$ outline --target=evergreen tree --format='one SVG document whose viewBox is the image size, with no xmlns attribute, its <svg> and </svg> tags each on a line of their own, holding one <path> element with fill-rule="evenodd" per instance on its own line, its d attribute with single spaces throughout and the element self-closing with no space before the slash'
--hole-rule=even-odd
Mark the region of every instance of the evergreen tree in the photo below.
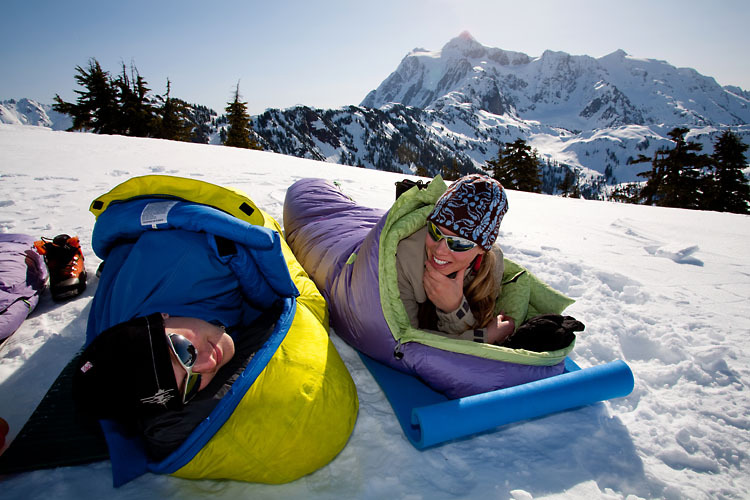
<svg viewBox="0 0 750 500">
<path fill-rule="evenodd" d="M 118 89 L 119 117 L 120 122 L 117 127 L 123 133 L 130 136 L 145 137 L 152 135 L 155 110 L 148 96 L 151 89 L 147 88 L 147 83 L 141 76 L 135 66 L 131 65 L 131 76 L 128 75 L 125 65 L 123 64 L 121 75 L 114 81 L 114 85 Z"/>
<path fill-rule="evenodd" d="M 705 201 L 703 194 L 704 177 L 703 170 L 709 164 L 707 155 L 697 153 L 702 150 L 702 145 L 698 143 L 684 140 L 689 129 L 682 127 L 678 127 L 669 132 L 669 136 L 676 145 L 673 149 L 659 149 L 651 160 L 652 168 L 650 172 L 642 172 L 637 175 L 648 179 L 641 193 L 647 203 L 662 206 L 680 208 L 698 209 L 703 208 Z M 648 162 L 649 160 L 642 155 L 632 163 Z"/>
<path fill-rule="evenodd" d="M 668 135 L 675 143 L 675 148 L 669 152 L 665 159 L 666 163 L 666 172 L 664 190 L 664 196 L 662 202 L 662 206 L 697 209 L 702 208 L 702 171 L 708 164 L 708 158 L 702 154 L 698 154 L 702 149 L 702 145 L 696 142 L 686 141 L 684 137 L 689 130 L 683 127 L 672 129 Z"/>
<path fill-rule="evenodd" d="M 714 174 L 706 186 L 706 195 L 708 199 L 707 209 L 744 214 L 750 213 L 750 186 L 743 173 L 743 169 L 747 168 L 747 160 L 745 156 L 748 146 L 741 141 L 739 136 L 726 129 L 714 144 L 714 152 L 711 157 Z"/>
<path fill-rule="evenodd" d="M 227 120 L 229 125 L 224 143 L 227 146 L 252 149 L 261 149 L 255 140 L 250 137 L 251 131 L 250 117 L 247 111 L 246 102 L 240 101 L 239 86 L 239 81 L 236 87 L 233 102 L 229 103 L 225 109 L 227 114 Z"/>
<path fill-rule="evenodd" d="M 637 183 L 628 183 L 626 184 L 622 184 L 616 187 L 611 193 L 609 197 L 610 201 L 625 203 L 638 204 L 641 199 L 641 186 Z"/>
<path fill-rule="evenodd" d="M 641 199 L 648 205 L 653 205 L 657 198 L 661 196 L 661 187 L 664 182 L 665 173 L 664 158 L 666 154 L 666 150 L 660 149 L 655 152 L 652 160 L 640 154 L 637 159 L 628 161 L 633 164 L 650 162 L 652 166 L 651 170 L 638 173 L 638 176 L 646 178 L 646 184 L 641 188 L 640 195 Z"/>
<path fill-rule="evenodd" d="M 488 161 L 488 165 L 493 171 L 493 175 L 505 188 L 533 192 L 540 192 L 542 184 L 540 177 L 540 162 L 537 152 L 532 150 L 522 138 L 513 142 L 505 143 L 498 153 L 497 159 Z"/>
<path fill-rule="evenodd" d="M 558 186 L 560 190 L 563 197 L 580 198 L 580 189 L 577 182 L 577 176 L 572 170 L 566 169 L 565 174 L 563 179 Z"/>
<path fill-rule="evenodd" d="M 85 90 L 74 90 L 79 96 L 76 103 L 68 103 L 62 100 L 59 95 L 55 95 L 53 109 L 59 112 L 70 115 L 73 119 L 73 126 L 68 130 L 90 130 L 96 133 L 109 134 L 123 133 L 120 127 L 120 112 L 117 100 L 117 89 L 111 80 L 109 73 L 103 70 L 97 60 L 92 58 L 89 62 L 88 69 L 77 66 L 75 80 Z"/>
<path fill-rule="evenodd" d="M 74 79 L 86 90 L 75 90 L 80 95 L 76 103 L 66 103 L 56 94 L 54 107 L 56 111 L 70 115 L 73 119 L 73 125 L 69 130 L 85 130 L 99 133 L 161 138 L 173 140 L 208 142 L 209 129 L 206 124 L 211 118 L 211 111 L 204 107 L 194 110 L 183 101 L 170 96 L 171 84 L 168 80 L 166 97 L 157 96 L 153 98 L 149 96 L 150 90 L 135 66 L 131 64 L 130 71 L 123 63 L 122 72 L 116 79 L 111 78 L 108 72 L 103 70 L 96 59 L 90 59 L 88 68 L 76 67 L 77 74 Z"/>
<path fill-rule="evenodd" d="M 187 112 L 185 104 L 180 100 L 171 98 L 171 83 L 169 79 L 167 81 L 167 91 L 162 104 L 158 111 L 158 117 L 154 125 L 154 137 L 171 140 L 186 141 L 190 141 L 193 125 L 188 120 L 186 116 Z"/>
</svg>

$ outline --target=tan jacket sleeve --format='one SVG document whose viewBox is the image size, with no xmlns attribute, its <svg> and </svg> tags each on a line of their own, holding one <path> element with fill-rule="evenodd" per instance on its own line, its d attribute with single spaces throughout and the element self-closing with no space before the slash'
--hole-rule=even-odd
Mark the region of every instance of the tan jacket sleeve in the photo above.
<svg viewBox="0 0 750 500">
<path fill-rule="evenodd" d="M 463 297 L 460 307 L 454 311 L 446 312 L 436 309 L 438 320 L 438 334 L 451 338 L 456 338 L 464 340 L 471 340 L 477 342 L 486 342 L 487 332 L 486 328 L 476 329 L 472 328 L 476 320 L 472 313 L 467 299 Z"/>
<path fill-rule="evenodd" d="M 424 303 L 427 299 L 423 284 L 423 280 L 425 256 L 424 239 L 426 235 L 426 226 L 398 243 L 396 258 L 398 285 L 400 296 L 405 308 L 412 327 L 418 328 L 418 317 L 419 303 Z"/>
</svg>

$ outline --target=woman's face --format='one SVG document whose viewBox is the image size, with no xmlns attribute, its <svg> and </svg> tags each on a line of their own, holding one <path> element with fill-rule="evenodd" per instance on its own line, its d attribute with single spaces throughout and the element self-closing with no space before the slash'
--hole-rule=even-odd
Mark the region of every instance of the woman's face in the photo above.
<svg viewBox="0 0 750 500">
<path fill-rule="evenodd" d="M 163 314 L 166 334 L 175 333 L 181 335 L 191 342 L 199 354 L 191 370 L 201 374 L 201 389 L 205 388 L 215 375 L 219 369 L 223 366 L 234 356 L 235 348 L 233 340 L 221 327 L 197 318 L 181 317 L 173 317 Z M 187 375 L 185 370 L 172 354 L 172 364 L 178 388 L 182 389 Z"/>
<path fill-rule="evenodd" d="M 477 245 L 468 251 L 460 252 L 451 251 L 448 247 L 445 239 L 435 242 L 428 232 L 425 238 L 425 245 L 427 257 L 427 264 L 442 274 L 447 276 L 462 269 L 466 269 L 478 255 L 484 253 L 482 248 Z M 440 231 L 447 236 L 459 236 L 454 233 L 441 226 L 437 226 Z"/>
</svg>

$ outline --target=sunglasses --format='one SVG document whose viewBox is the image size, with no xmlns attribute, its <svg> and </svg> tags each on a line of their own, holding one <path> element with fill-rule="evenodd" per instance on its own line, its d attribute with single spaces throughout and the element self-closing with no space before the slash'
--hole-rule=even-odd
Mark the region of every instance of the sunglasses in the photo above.
<svg viewBox="0 0 750 500">
<path fill-rule="evenodd" d="M 476 246 L 477 244 L 470 240 L 461 237 L 444 235 L 440 230 L 431 220 L 428 224 L 428 233 L 435 242 L 439 242 L 444 239 L 446 242 L 449 249 L 455 252 L 462 252 L 470 250 Z"/>
<path fill-rule="evenodd" d="M 182 391 L 182 400 L 183 404 L 187 403 L 196 395 L 200 388 L 201 374 L 192 372 L 192 367 L 196 362 L 198 354 L 197 350 L 191 342 L 183 336 L 175 333 L 169 333 L 167 336 L 169 345 L 171 350 L 180 364 L 186 372 L 187 376 Z"/>
</svg>

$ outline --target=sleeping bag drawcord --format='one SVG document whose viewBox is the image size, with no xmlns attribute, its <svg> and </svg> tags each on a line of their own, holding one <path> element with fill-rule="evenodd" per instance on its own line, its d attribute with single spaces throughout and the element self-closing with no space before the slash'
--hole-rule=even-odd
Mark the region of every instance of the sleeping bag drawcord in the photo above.
<svg viewBox="0 0 750 500">
<path fill-rule="evenodd" d="M 395 358 L 399 360 L 403 358 L 404 354 L 402 350 L 402 344 L 400 338 L 397 342 L 396 346 L 395 346 L 393 354 Z"/>
</svg>

